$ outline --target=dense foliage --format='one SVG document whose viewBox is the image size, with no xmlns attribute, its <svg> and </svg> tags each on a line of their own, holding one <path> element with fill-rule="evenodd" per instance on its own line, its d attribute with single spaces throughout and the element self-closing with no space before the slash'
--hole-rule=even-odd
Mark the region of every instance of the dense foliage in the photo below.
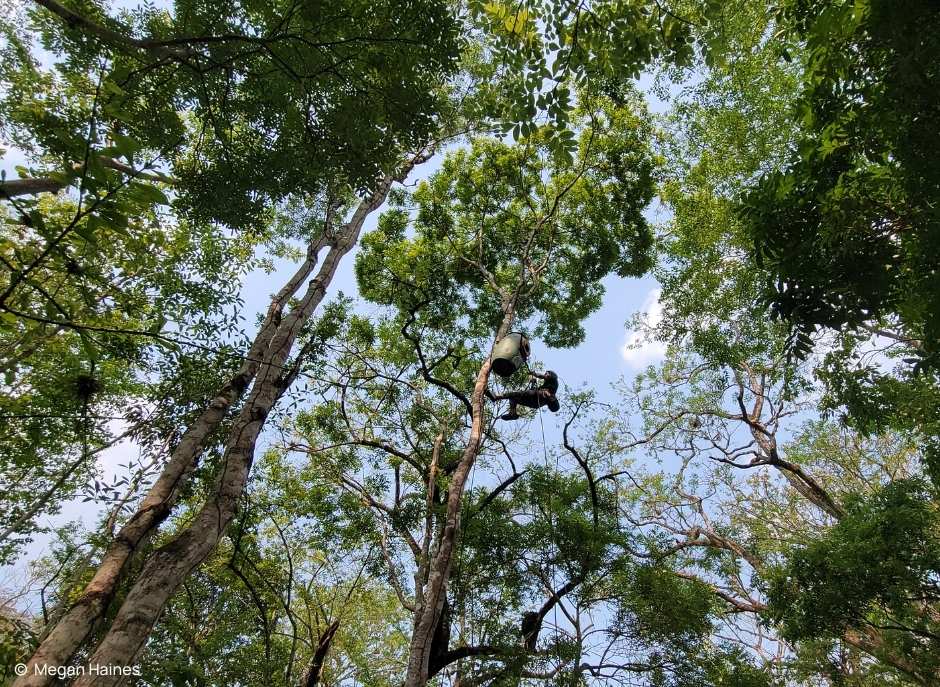
<svg viewBox="0 0 940 687">
<path fill-rule="evenodd" d="M 89 0 L 20 0 L 0 20 L 0 134 L 5 155 L 0 191 L 0 679 L 19 687 L 118 685 L 376 686 L 639 685 L 650 687 L 863 687 L 940 684 L 940 177 L 937 170 L 940 8 L 928 0 L 730 0 L 443 2 L 439 0 L 117 3 Z M 560 410 L 520 408 L 520 420 L 502 419 L 506 393 L 527 388 L 526 374 L 551 368 L 561 375 Z M 582 352 L 622 345 L 610 315 L 653 360 L 647 367 L 602 368 Z M 512 330 L 528 334 L 533 354 L 513 376 L 501 379 L 490 369 L 493 346 Z M 88 673 L 97 664 L 140 671 L 132 680 Z M 639 288 L 656 297 L 648 312 L 631 312 Z"/>
</svg>

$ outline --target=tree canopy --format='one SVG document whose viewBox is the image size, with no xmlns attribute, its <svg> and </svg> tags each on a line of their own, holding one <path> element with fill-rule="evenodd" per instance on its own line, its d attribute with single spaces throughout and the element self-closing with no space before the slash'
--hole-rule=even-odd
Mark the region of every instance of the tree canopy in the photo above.
<svg viewBox="0 0 940 687">
<path fill-rule="evenodd" d="M 940 8 L 928 0 L 731 0 L 444 2 L 438 0 L 106 3 L 95 0 L 14 0 L 0 19 L 0 372 L 0 679 L 14 687 L 144 685 L 455 687 L 638 685 L 649 687 L 862 687 L 940 684 L 940 214 L 936 132 L 940 129 Z M 505 378 L 493 371 L 494 354 L 513 332 L 530 341 L 522 366 Z M 624 347 L 623 365 L 604 365 L 597 351 Z"/>
</svg>

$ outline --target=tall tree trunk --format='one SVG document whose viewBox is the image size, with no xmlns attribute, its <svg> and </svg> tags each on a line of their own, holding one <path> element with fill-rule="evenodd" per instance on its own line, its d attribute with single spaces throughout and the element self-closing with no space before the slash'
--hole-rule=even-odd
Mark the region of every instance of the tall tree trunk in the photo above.
<svg viewBox="0 0 940 687">
<path fill-rule="evenodd" d="M 95 624 L 104 614 L 132 556 L 169 515 L 183 486 L 196 466 L 207 438 L 227 416 L 230 408 L 244 393 L 256 376 L 262 358 L 281 320 L 284 307 L 312 272 L 325 241 L 319 240 L 310 245 L 304 262 L 290 279 L 272 299 L 265 318 L 238 372 L 222 386 L 200 414 L 187 428 L 160 475 L 134 513 L 113 539 L 95 573 L 80 596 L 46 636 L 29 660 L 26 673 L 14 682 L 14 687 L 44 687 L 52 683 L 52 675 L 38 674 L 34 667 L 64 665 L 83 644 Z"/>
<path fill-rule="evenodd" d="M 492 361 L 489 356 L 479 370 L 471 397 L 472 416 L 470 434 L 459 463 L 453 474 L 448 492 L 446 515 L 436 554 L 431 564 L 423 595 L 416 594 L 423 602 L 417 607 L 406 673 L 404 687 L 422 687 L 427 684 L 434 637 L 441 619 L 455 546 L 460 527 L 460 515 L 462 498 L 468 477 L 482 445 L 484 414 L 483 398 L 488 382 Z M 513 319 L 515 304 L 514 297 L 504 310 L 504 317 L 496 336 L 496 342 L 508 333 Z"/>
<path fill-rule="evenodd" d="M 410 162 L 401 175 L 384 177 L 367 199 L 363 200 L 332 244 L 315 278 L 311 280 L 302 299 L 275 327 L 250 394 L 233 425 L 213 497 L 203 505 L 190 524 L 181 530 L 174 539 L 150 555 L 103 640 L 89 660 L 89 665 L 129 666 L 146 641 L 153 626 L 169 599 L 187 577 L 213 550 L 236 512 L 237 502 L 247 482 L 257 438 L 269 413 L 292 379 L 285 379 L 283 370 L 296 338 L 320 302 L 341 260 L 356 243 L 365 219 L 384 202 L 393 182 L 408 173 L 414 165 L 427 159 L 431 155 L 421 155 Z M 76 687 L 122 684 L 121 676 L 86 675 L 74 682 Z"/>
</svg>

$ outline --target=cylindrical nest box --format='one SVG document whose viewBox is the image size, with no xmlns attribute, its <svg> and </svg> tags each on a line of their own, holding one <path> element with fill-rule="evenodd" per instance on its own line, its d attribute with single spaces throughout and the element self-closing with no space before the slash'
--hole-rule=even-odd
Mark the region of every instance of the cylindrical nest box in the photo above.
<svg viewBox="0 0 940 687">
<path fill-rule="evenodd" d="M 508 378 L 527 362 L 530 350 L 528 337 L 519 332 L 510 332 L 496 343 L 492 356 L 492 370 L 501 377 Z"/>
</svg>

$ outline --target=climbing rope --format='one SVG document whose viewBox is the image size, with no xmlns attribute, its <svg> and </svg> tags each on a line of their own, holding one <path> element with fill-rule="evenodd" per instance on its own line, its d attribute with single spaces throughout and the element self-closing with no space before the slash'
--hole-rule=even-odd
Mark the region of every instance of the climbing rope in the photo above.
<svg viewBox="0 0 940 687">
<path fill-rule="evenodd" d="M 543 463 L 547 471 L 549 459 L 547 452 L 547 444 L 545 436 L 543 414 L 543 407 L 540 403 L 537 410 L 540 422 L 542 446 L 543 450 Z M 557 534 L 553 520 L 553 509 L 554 505 L 552 495 L 549 493 L 548 523 L 550 534 L 553 542 L 556 538 Z M 549 591 L 550 595 L 554 595 L 554 591 L 556 572 L 552 557 L 549 561 Z M 553 614 L 553 623 L 557 634 L 558 630 L 558 603 L 555 603 L 552 608 Z M 558 462 L 556 453 L 555 466 L 555 475 L 557 478 L 558 472 Z"/>
</svg>

